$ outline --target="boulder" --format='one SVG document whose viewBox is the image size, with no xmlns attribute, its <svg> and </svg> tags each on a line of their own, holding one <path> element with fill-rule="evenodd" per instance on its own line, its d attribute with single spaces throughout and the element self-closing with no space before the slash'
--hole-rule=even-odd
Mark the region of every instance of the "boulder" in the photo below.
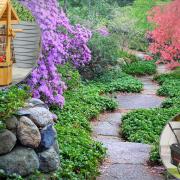
<svg viewBox="0 0 180 180">
<path fill-rule="evenodd" d="M 37 105 L 44 104 L 44 102 L 39 99 L 35 98 L 33 98 L 29 100 L 28 103 L 33 103 L 31 104 Z"/>
<path fill-rule="evenodd" d="M 31 174 L 35 172 L 35 171 L 39 169 L 39 162 L 38 157 L 34 150 L 30 148 L 28 148 L 17 146 L 19 147 L 16 147 L 8 154 L 0 156 L 0 169 L 2 169 L 5 173 L 7 175 L 11 175 L 15 173 L 22 176 L 26 176 Z"/>
<path fill-rule="evenodd" d="M 23 108 L 16 112 L 16 115 L 21 116 L 25 116 L 30 115 L 30 113 L 27 108 Z"/>
<path fill-rule="evenodd" d="M 53 146 L 54 148 L 54 149 L 59 156 L 60 154 L 60 150 L 59 145 L 57 140 L 56 140 Z"/>
<path fill-rule="evenodd" d="M 16 139 L 17 141 L 16 137 L 11 131 L 7 130 L 2 130 L 0 133 L 0 155 L 8 153 L 13 149 L 16 143 Z"/>
<path fill-rule="evenodd" d="M 18 122 L 17 118 L 14 116 L 11 117 L 7 119 L 6 118 L 5 125 L 6 123 L 6 128 L 10 130 L 15 130 L 17 128 Z"/>
<path fill-rule="evenodd" d="M 39 145 L 41 141 L 41 136 L 39 130 L 35 124 L 28 118 L 24 116 L 22 116 L 19 121 L 17 129 L 17 136 L 22 145 L 27 146 L 33 148 L 37 148 Z"/>
<path fill-rule="evenodd" d="M 29 103 L 29 105 L 33 106 L 31 107 L 35 106 L 39 107 L 43 107 L 47 109 L 49 109 L 49 107 L 42 101 L 39 99 L 33 98 L 31 99 L 30 99 L 28 103 Z"/>
<path fill-rule="evenodd" d="M 51 147 L 51 148 L 43 152 L 39 153 L 38 154 L 40 165 L 40 166 L 39 170 L 45 173 L 56 171 L 58 169 L 60 162 L 59 156 L 53 147 Z"/>
<path fill-rule="evenodd" d="M 41 138 L 40 149 L 49 149 L 52 145 L 53 147 L 56 137 L 56 132 L 54 128 L 53 129 L 53 124 L 50 124 L 48 125 L 40 131 L 41 135 Z"/>
<path fill-rule="evenodd" d="M 49 124 L 53 123 L 53 116 L 51 112 L 47 109 L 43 107 L 36 107 L 28 109 L 29 115 L 29 117 L 37 126 L 42 128 L 48 125 Z"/>
</svg>

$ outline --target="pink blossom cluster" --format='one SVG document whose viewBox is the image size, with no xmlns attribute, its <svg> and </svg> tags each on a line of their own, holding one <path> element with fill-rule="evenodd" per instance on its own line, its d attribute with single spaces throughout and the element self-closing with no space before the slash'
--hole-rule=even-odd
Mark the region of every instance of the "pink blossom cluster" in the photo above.
<svg viewBox="0 0 180 180">
<path fill-rule="evenodd" d="M 61 79 L 61 75 L 57 71 L 57 66 L 63 64 L 68 61 L 70 61 L 77 67 L 81 66 L 85 64 L 90 61 L 91 57 L 91 53 L 87 45 L 87 43 L 91 36 L 91 32 L 85 28 L 79 25 L 73 26 L 70 23 L 64 12 L 60 8 L 56 0 L 18 0 L 31 11 L 37 22 L 40 28 L 41 32 L 41 53 L 39 58 L 37 67 L 33 71 L 28 81 L 29 86 L 30 85 L 32 93 L 34 97 L 43 99 L 47 104 L 52 105 L 57 105 L 62 107 L 64 104 L 64 100 L 63 93 L 66 88 L 65 83 Z"/>
<path fill-rule="evenodd" d="M 159 55 L 160 57 L 160 61 L 159 59 L 158 63 L 163 63 L 167 64 L 167 67 L 171 69 L 176 68 L 174 67 L 180 66 L 180 14 L 180 2 L 179 0 L 175 0 L 165 5 L 159 6 L 158 6 L 152 9 L 148 18 L 148 20 L 154 24 L 155 24 L 155 29 L 152 31 L 150 33 L 153 40 L 149 47 L 149 50 L 155 55 Z"/>
</svg>

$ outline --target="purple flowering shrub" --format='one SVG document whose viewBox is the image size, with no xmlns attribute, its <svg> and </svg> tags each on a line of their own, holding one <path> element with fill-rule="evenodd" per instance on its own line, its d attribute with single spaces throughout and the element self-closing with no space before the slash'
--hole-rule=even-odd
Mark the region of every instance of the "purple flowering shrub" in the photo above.
<svg viewBox="0 0 180 180">
<path fill-rule="evenodd" d="M 52 105 L 57 105 L 62 107 L 64 104 L 64 100 L 63 93 L 66 88 L 66 86 L 57 70 L 57 66 L 63 64 L 69 60 L 75 67 L 79 67 L 85 64 L 91 60 L 91 53 L 87 45 L 87 43 L 91 36 L 91 32 L 85 28 L 79 25 L 72 26 L 69 21 L 64 12 L 60 9 L 56 0 L 19 0 L 22 4 L 30 10 L 35 18 L 40 28 L 41 32 L 41 52 L 39 58 L 37 67 L 33 71 L 29 79 L 28 80 L 28 84 L 31 88 L 32 93 L 33 97 L 43 99 L 47 104 Z"/>
</svg>

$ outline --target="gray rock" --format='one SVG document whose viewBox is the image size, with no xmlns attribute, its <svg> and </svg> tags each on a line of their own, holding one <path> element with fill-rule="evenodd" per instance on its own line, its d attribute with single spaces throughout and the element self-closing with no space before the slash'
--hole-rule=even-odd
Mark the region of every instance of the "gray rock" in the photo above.
<svg viewBox="0 0 180 180">
<path fill-rule="evenodd" d="M 17 118 L 14 116 L 12 117 L 11 117 L 7 119 L 6 118 L 5 124 L 6 122 L 6 128 L 10 130 L 13 130 L 17 128 L 18 122 Z"/>
<path fill-rule="evenodd" d="M 14 147 L 16 143 L 16 139 L 17 141 L 16 137 L 11 131 L 7 130 L 4 130 L 0 132 L 0 155 L 3 154 L 9 153 Z"/>
<path fill-rule="evenodd" d="M 48 125 L 40 131 L 41 135 L 41 138 L 40 149 L 48 149 L 52 146 L 53 146 L 54 143 L 56 138 L 56 131 L 54 127 L 53 128 L 53 124 L 50 124 Z"/>
<path fill-rule="evenodd" d="M 15 173 L 20 175 L 22 176 L 26 176 L 31 174 L 37 170 L 39 169 L 39 161 L 37 155 L 34 150 L 30 148 L 20 147 L 16 147 L 8 154 L 0 156 L 0 169 L 2 169 L 7 175 L 11 175 Z"/>
<path fill-rule="evenodd" d="M 50 108 L 46 105 L 48 104 L 46 104 L 42 101 L 39 99 L 33 98 L 31 99 L 30 99 L 28 103 L 30 103 L 28 104 L 32 106 L 30 107 L 35 107 L 33 106 L 39 107 L 43 107 L 47 109 L 48 109 Z"/>
<path fill-rule="evenodd" d="M 36 148 L 38 147 L 41 141 L 41 136 L 39 130 L 35 124 L 28 118 L 24 116 L 22 116 L 19 121 L 18 127 L 17 130 L 17 134 L 19 141 L 20 139 L 21 144 L 29 147 Z"/>
<path fill-rule="evenodd" d="M 46 104 L 44 102 L 39 99 L 35 98 L 33 98 L 29 100 L 29 103 L 31 103 L 35 105 L 44 104 Z"/>
<path fill-rule="evenodd" d="M 59 145 L 57 140 L 56 140 L 53 146 L 54 148 L 54 149 L 58 155 L 60 154 L 60 150 Z"/>
<path fill-rule="evenodd" d="M 22 116 L 30 115 L 30 113 L 27 108 L 22 108 L 24 109 L 21 109 L 15 113 L 17 114 L 15 115 Z"/>
<path fill-rule="evenodd" d="M 41 153 L 38 153 L 39 158 L 40 166 L 39 170 L 45 173 L 56 171 L 58 169 L 60 162 L 59 156 L 53 147 L 51 147 L 51 148 Z"/>
<path fill-rule="evenodd" d="M 53 116 L 51 112 L 45 108 L 43 107 L 33 107 L 35 108 L 31 108 L 28 110 L 30 119 L 34 122 L 37 126 L 42 128 L 48 125 L 49 124 L 53 123 Z"/>
</svg>

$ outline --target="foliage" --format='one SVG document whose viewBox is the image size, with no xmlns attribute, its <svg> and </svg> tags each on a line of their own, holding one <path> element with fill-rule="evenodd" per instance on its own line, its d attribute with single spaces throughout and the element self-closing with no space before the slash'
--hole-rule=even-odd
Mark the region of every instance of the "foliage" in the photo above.
<svg viewBox="0 0 180 180">
<path fill-rule="evenodd" d="M 138 50 L 144 51 L 147 49 L 148 45 L 148 41 L 146 37 L 146 34 L 147 30 L 151 29 L 151 26 L 149 22 L 148 24 L 147 17 L 147 11 L 148 11 L 154 6 L 163 1 L 161 0 L 156 0 L 158 1 L 150 0 L 145 0 L 147 1 L 141 0 L 135 0 L 132 4 L 127 6 L 121 7 L 116 6 L 112 12 L 111 18 L 108 24 L 111 31 L 117 35 L 117 39 L 122 48 L 123 47 Z"/>
<path fill-rule="evenodd" d="M 175 0 L 163 6 L 154 7 L 149 16 L 149 21 L 155 25 L 155 26 L 154 30 L 150 32 L 151 37 L 153 41 L 152 42 L 149 48 L 151 52 L 155 55 L 159 54 L 160 58 L 159 63 L 162 62 L 166 64 L 168 68 L 173 69 L 178 66 L 180 66 L 180 42 L 180 33 L 179 29 L 180 21 L 180 2 L 179 0 Z"/>
<path fill-rule="evenodd" d="M 124 92 L 139 92 L 142 90 L 143 86 L 141 82 L 133 77 L 124 73 L 119 69 L 115 69 L 106 73 L 102 76 L 99 78 L 94 80 L 93 83 L 97 86 L 95 87 L 99 87 L 103 92 L 110 93 L 117 91 Z"/>
<path fill-rule="evenodd" d="M 179 112 L 178 108 L 171 109 L 173 108 L 168 109 L 164 109 L 156 108 L 157 109 L 143 110 L 137 110 L 129 113 L 123 117 L 123 123 L 122 128 L 124 137 L 128 139 L 129 141 L 133 142 L 137 142 L 151 144 L 158 140 L 161 133 L 164 127 L 170 118 L 171 118 Z"/>
<path fill-rule="evenodd" d="M 51 105 L 55 104 L 62 107 L 64 103 L 63 91 L 66 87 L 60 76 L 57 71 L 57 65 L 65 64 L 64 63 L 69 60 L 77 67 L 83 65 L 88 62 L 91 58 L 90 51 L 87 46 L 87 43 L 91 35 L 91 32 L 85 28 L 78 25 L 72 26 L 69 21 L 65 14 L 59 8 L 58 4 L 56 0 L 44 0 L 40 1 L 32 0 L 20 0 L 23 4 L 30 9 L 40 27 L 41 31 L 42 46 L 41 47 L 41 53 L 40 57 L 38 61 L 38 65 L 31 74 L 30 78 L 28 80 L 28 84 L 30 85 L 32 93 L 34 97 L 43 99 L 46 103 Z"/>
<path fill-rule="evenodd" d="M 167 108 L 176 107 L 180 108 L 180 96 L 176 96 L 178 97 L 168 98 L 162 103 L 162 108 Z"/>
<path fill-rule="evenodd" d="M 159 139 L 154 143 L 153 144 L 151 148 L 150 159 L 151 164 L 152 163 L 161 164 L 161 160 L 159 152 Z"/>
<path fill-rule="evenodd" d="M 19 0 L 11 0 L 12 2 L 12 4 L 15 9 L 17 13 L 19 18 L 20 18 L 21 21 L 25 21 L 32 22 L 35 20 L 30 11 L 21 4 L 17 1 Z"/>
<path fill-rule="evenodd" d="M 131 63 L 130 63 L 123 66 L 122 69 L 125 73 L 133 75 L 151 75 L 156 73 L 156 66 L 154 61 L 139 61 Z"/>
<path fill-rule="evenodd" d="M 119 49 L 115 39 L 112 35 L 106 36 L 103 35 L 99 33 L 94 33 L 91 40 L 89 42 L 89 47 L 91 50 L 92 60 L 84 67 L 80 68 L 80 72 L 84 77 L 88 79 L 92 79 L 101 75 L 110 69 L 111 66 L 115 66 L 117 64 L 118 54 Z"/>
<path fill-rule="evenodd" d="M 68 89 L 72 89 L 76 88 L 80 86 L 80 82 L 81 78 L 79 73 L 74 66 L 69 63 L 67 63 L 58 67 L 58 72 L 61 74 L 62 78 L 63 81 L 66 82 L 67 87 Z"/>
<path fill-rule="evenodd" d="M 180 69 L 176 69 L 176 70 L 172 72 L 167 74 L 163 74 L 155 77 L 154 79 L 158 81 L 159 84 L 161 84 L 161 86 L 159 90 L 158 89 L 158 94 L 164 96 L 175 97 L 179 97 L 180 95 Z"/>
<path fill-rule="evenodd" d="M 2 90 L 0 92 L 0 123 L 2 126 L 3 121 L 7 118 L 9 117 L 14 113 L 21 107 L 22 107 L 26 99 L 29 98 L 30 94 L 28 92 L 28 87 L 24 86 L 16 87 L 18 86 L 14 86 L 8 89 Z"/>
<path fill-rule="evenodd" d="M 57 172 L 58 180 L 59 178 L 68 179 L 91 179 L 95 178 L 98 174 L 98 168 L 100 161 L 104 158 L 105 154 L 105 150 L 100 143 L 93 141 L 89 133 L 84 130 L 84 129 L 72 126 L 61 126 L 60 124 L 56 126 L 56 128 L 59 133 L 58 134 L 58 141 L 61 148 L 60 158 L 61 160 L 61 166 L 60 171 Z"/>
<path fill-rule="evenodd" d="M 178 68 L 175 70 L 170 73 L 169 73 L 158 75 L 157 74 L 154 78 L 154 80 L 156 80 L 161 86 L 165 81 L 170 80 L 168 81 L 173 80 L 180 80 L 180 68 Z"/>
<path fill-rule="evenodd" d="M 165 96 L 173 97 L 180 96 L 180 80 L 166 80 L 158 90 L 158 95 Z"/>
</svg>

